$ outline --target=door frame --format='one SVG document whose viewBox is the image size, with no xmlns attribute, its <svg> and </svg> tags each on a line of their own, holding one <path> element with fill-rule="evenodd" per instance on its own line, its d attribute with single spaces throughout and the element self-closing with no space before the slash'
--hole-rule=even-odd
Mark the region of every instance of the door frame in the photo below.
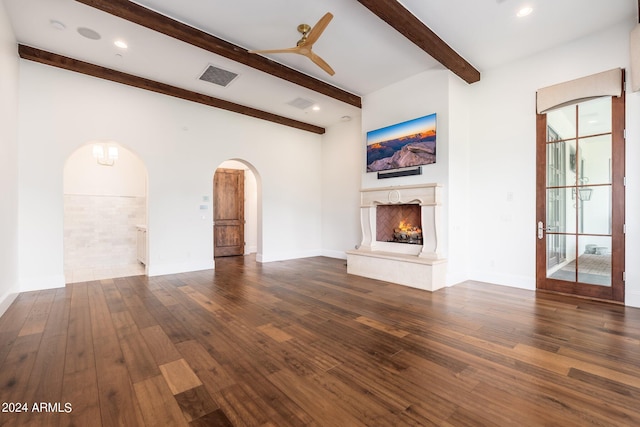
<svg viewBox="0 0 640 427">
<path fill-rule="evenodd" d="M 213 187 L 213 198 L 214 202 L 213 211 L 213 244 L 214 258 L 225 256 L 240 256 L 245 254 L 245 222 L 244 201 L 245 203 L 244 189 L 245 171 L 242 169 L 219 168 L 214 172 Z M 235 205 L 240 218 L 226 219 L 218 219 L 217 215 L 220 209 L 219 203 L 215 203 L 226 198 L 216 196 L 220 190 L 216 184 L 216 177 L 222 174 L 231 175 L 237 175 L 238 179 L 238 188 L 235 194 Z M 228 227 L 238 229 L 240 244 L 229 246 L 217 246 L 217 234 L 221 227 Z"/>
<path fill-rule="evenodd" d="M 624 304 L 625 294 L 625 237 L 624 233 L 625 219 L 625 95 L 624 87 L 625 82 L 623 69 L 622 88 L 621 97 L 612 96 L 612 215 L 611 286 L 604 286 L 558 280 L 547 277 L 547 241 L 546 224 L 547 216 L 546 207 L 547 139 L 547 114 L 537 114 L 536 119 L 536 222 L 535 226 L 536 242 L 536 289 L 616 302 Z M 541 221 L 543 225 L 542 238 L 538 236 L 538 225 Z"/>
</svg>

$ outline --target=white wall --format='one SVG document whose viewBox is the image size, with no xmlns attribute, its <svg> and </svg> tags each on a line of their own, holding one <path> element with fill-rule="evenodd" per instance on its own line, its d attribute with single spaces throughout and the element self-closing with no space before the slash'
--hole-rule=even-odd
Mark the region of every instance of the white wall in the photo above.
<svg viewBox="0 0 640 427">
<path fill-rule="evenodd" d="M 470 182 L 469 167 L 472 160 L 470 156 L 470 140 L 473 132 L 470 126 L 471 112 L 469 106 L 469 85 L 458 77 L 450 73 L 449 78 L 449 166 L 448 177 L 449 181 L 448 204 L 448 222 L 449 254 L 447 268 L 447 286 L 453 285 L 469 279 L 469 232 L 469 224 L 473 209 L 469 202 Z"/>
<path fill-rule="evenodd" d="M 17 44 L 5 11 L 4 4 L 0 2 L 0 153 L 0 192 L 1 196 L 0 211 L 0 316 L 6 309 L 18 291 L 18 216 L 17 212 L 18 198 L 18 70 Z"/>
<path fill-rule="evenodd" d="M 149 275 L 156 275 L 213 268 L 212 221 L 211 210 L 203 220 L 200 208 L 204 196 L 212 195 L 212 173 L 222 161 L 232 158 L 244 159 L 255 167 L 261 178 L 263 228 L 261 260 L 267 261 L 321 254 L 321 246 L 321 136 L 216 109 L 26 61 L 20 61 L 19 170 L 19 230 L 20 252 L 19 269 L 21 290 L 60 286 L 64 285 L 62 251 L 63 192 L 62 173 L 65 159 L 79 147 L 92 140 L 113 140 L 135 152 L 146 165 L 148 173 L 148 195 Z"/>
<path fill-rule="evenodd" d="M 245 254 L 252 254 L 258 252 L 258 185 L 257 178 L 251 170 L 247 169 L 245 171 L 245 222 Z"/>
<path fill-rule="evenodd" d="M 625 216 L 627 225 L 626 236 L 626 305 L 640 307 L 640 265 L 636 260 L 640 258 L 640 131 L 640 92 L 630 93 L 630 78 L 627 74 L 626 115 L 627 143 L 626 148 L 626 175 L 627 179 L 626 194 L 626 212 Z"/>
<path fill-rule="evenodd" d="M 363 131 L 361 137 L 362 143 L 360 157 L 364 160 L 366 151 L 365 142 L 366 132 L 433 113 L 437 113 L 436 120 L 437 143 L 436 150 L 436 163 L 422 166 L 422 175 L 395 178 L 377 179 L 377 173 L 367 173 L 363 161 L 361 172 L 363 188 L 374 188 L 390 186 L 411 185 L 426 183 L 437 183 L 442 185 L 443 203 L 441 210 L 441 235 L 438 241 L 438 250 L 446 259 L 453 255 L 448 253 L 449 247 L 448 229 L 449 225 L 449 155 L 450 133 L 449 88 L 449 72 L 445 70 L 433 70 L 419 74 L 363 97 L 362 123 Z"/>
<path fill-rule="evenodd" d="M 481 81 L 470 86 L 472 109 L 470 128 L 470 184 L 469 201 L 472 208 L 469 219 L 470 277 L 474 279 L 535 290 L 535 93 L 539 88 L 618 67 L 629 67 L 628 34 L 634 23 L 626 22 L 602 32 L 495 69 L 483 71 Z M 639 94 L 627 93 L 627 138 L 626 167 L 628 182 L 626 189 L 627 225 L 626 266 L 627 270 L 626 305 L 640 306 L 640 265 L 632 261 L 640 257 L 640 182 L 640 130 L 637 119 L 640 115 Z"/>
<path fill-rule="evenodd" d="M 354 249 L 361 241 L 360 218 L 360 188 L 361 172 L 364 167 L 364 158 L 362 154 L 362 149 L 364 142 L 361 131 L 361 119 L 358 115 L 348 122 L 341 122 L 328 128 L 323 138 L 322 149 L 322 162 L 323 166 L 322 177 L 322 244 L 324 256 L 346 259 L 345 251 Z"/>
<path fill-rule="evenodd" d="M 377 179 L 377 173 L 366 173 L 364 163 L 362 165 L 362 188 L 369 188 L 437 182 L 446 186 L 448 177 L 449 99 L 448 89 L 449 85 L 449 72 L 442 70 L 434 70 L 425 72 L 401 81 L 363 97 L 362 122 L 363 133 L 362 138 L 361 158 L 365 158 L 365 144 L 366 132 L 429 114 L 436 113 L 437 151 L 436 164 L 422 166 L 422 175 L 396 178 Z"/>
</svg>

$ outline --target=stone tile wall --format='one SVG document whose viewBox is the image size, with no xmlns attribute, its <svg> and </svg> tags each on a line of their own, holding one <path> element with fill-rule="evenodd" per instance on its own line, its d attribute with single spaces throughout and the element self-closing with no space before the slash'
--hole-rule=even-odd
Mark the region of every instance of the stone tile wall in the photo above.
<svg viewBox="0 0 640 427">
<path fill-rule="evenodd" d="M 103 271 L 102 276 L 113 274 L 113 271 L 128 271 L 139 270 L 140 266 L 137 260 L 136 224 L 146 224 L 146 197 L 137 197 L 70 195 L 64 195 L 64 263 L 67 282 L 83 280 L 71 277 L 85 271 L 86 280 L 95 279 L 95 271 Z"/>
</svg>

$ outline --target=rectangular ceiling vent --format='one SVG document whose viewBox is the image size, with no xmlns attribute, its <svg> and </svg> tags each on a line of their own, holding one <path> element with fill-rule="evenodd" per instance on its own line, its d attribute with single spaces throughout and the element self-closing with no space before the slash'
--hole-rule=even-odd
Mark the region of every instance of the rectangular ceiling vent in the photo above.
<svg viewBox="0 0 640 427">
<path fill-rule="evenodd" d="M 209 65 L 198 79 L 224 87 L 228 86 L 228 85 L 239 75 L 230 71 L 219 68 L 212 65 Z"/>
<path fill-rule="evenodd" d="M 298 97 L 287 103 L 287 104 L 302 110 L 304 110 L 308 108 L 313 105 L 314 105 L 315 102 L 311 100 Z"/>
</svg>

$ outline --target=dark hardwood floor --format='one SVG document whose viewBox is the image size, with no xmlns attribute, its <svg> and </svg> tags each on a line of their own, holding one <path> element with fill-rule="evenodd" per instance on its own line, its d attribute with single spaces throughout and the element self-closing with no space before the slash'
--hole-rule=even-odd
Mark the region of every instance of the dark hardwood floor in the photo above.
<svg viewBox="0 0 640 427">
<path fill-rule="evenodd" d="M 323 258 L 256 264 L 252 257 L 217 258 L 217 270 L 150 278 L 136 277 L 72 284 L 66 288 L 21 294 L 0 320 L 0 425 L 151 426 L 471 426 L 640 426 L 640 309 L 472 282 L 431 293 L 346 274 L 345 261 Z"/>
</svg>

